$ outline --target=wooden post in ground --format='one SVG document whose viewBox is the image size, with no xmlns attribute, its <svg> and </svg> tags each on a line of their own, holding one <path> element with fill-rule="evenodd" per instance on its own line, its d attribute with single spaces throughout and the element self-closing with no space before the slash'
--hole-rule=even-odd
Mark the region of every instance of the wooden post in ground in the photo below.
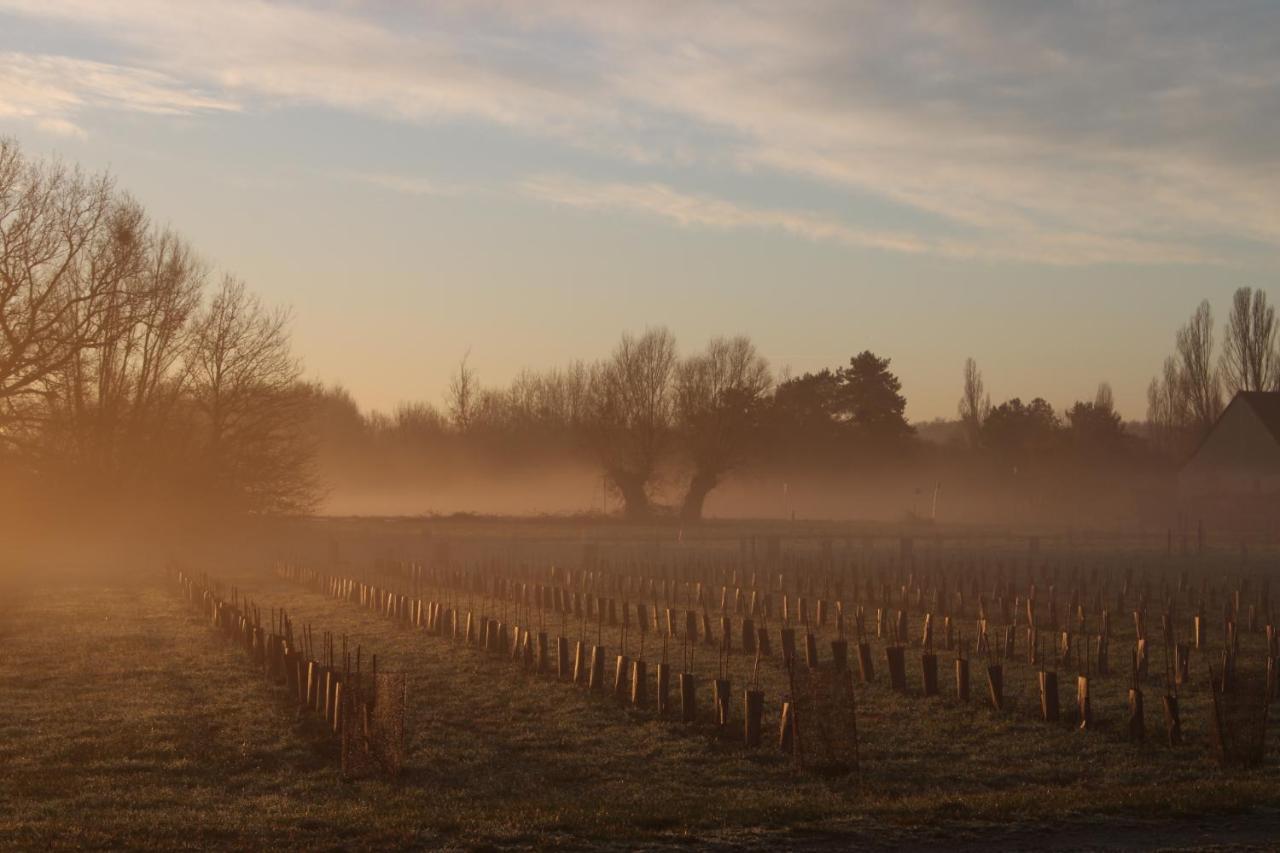
<svg viewBox="0 0 1280 853">
<path fill-rule="evenodd" d="M 1077 707 L 1080 729 L 1087 729 L 1092 727 L 1093 719 L 1089 686 L 1089 676 L 1081 674 L 1077 679 Z"/>
<path fill-rule="evenodd" d="M 795 633 L 793 628 L 785 627 L 780 630 L 780 638 L 782 650 L 784 667 L 791 666 L 795 658 Z"/>
<path fill-rule="evenodd" d="M 937 655 L 931 652 L 926 652 L 921 655 L 922 676 L 924 695 L 928 697 L 938 695 L 938 682 Z"/>
<path fill-rule="evenodd" d="M 907 692 L 905 669 L 905 650 L 903 646 L 893 645 L 885 648 L 888 671 L 889 671 L 891 689 L 900 692 Z"/>
<path fill-rule="evenodd" d="M 717 678 L 714 682 L 714 698 L 716 709 L 717 724 L 722 728 L 727 727 L 730 719 L 731 705 L 731 681 L 727 678 Z"/>
<path fill-rule="evenodd" d="M 662 662 L 657 665 L 657 673 L 656 677 L 658 712 L 661 716 L 670 713 L 670 667 L 668 663 Z"/>
<path fill-rule="evenodd" d="M 988 664 L 987 670 L 989 693 L 990 699 L 994 709 L 998 711 L 1002 709 L 1003 705 L 1003 672 L 1002 665 L 998 663 Z"/>
<path fill-rule="evenodd" d="M 646 666 L 644 660 L 634 660 L 632 667 L 631 700 L 632 706 L 643 707 L 647 704 L 647 689 Z"/>
<path fill-rule="evenodd" d="M 848 642 L 842 638 L 831 641 L 832 658 L 833 668 L 839 672 L 845 671 L 848 667 L 847 653 L 848 649 Z"/>
<path fill-rule="evenodd" d="M 762 691 L 747 689 L 744 694 L 744 735 L 746 746 L 750 748 L 756 748 L 760 746 L 764 695 Z"/>
<path fill-rule="evenodd" d="M 1041 670 L 1038 675 L 1042 715 L 1042 719 L 1048 722 L 1056 722 L 1060 716 L 1057 673 L 1053 671 L 1047 671 Z"/>
<path fill-rule="evenodd" d="M 590 665 L 588 679 L 588 688 L 592 691 L 599 691 L 604 689 L 604 666 L 605 650 L 603 646 L 593 644 L 590 654 Z"/>
<path fill-rule="evenodd" d="M 560 681 L 573 681 L 573 671 L 571 667 L 571 663 L 568 638 L 563 636 L 557 636 L 557 676 Z"/>
<path fill-rule="evenodd" d="M 874 679 L 874 665 L 870 645 L 868 642 L 859 642 L 857 646 L 860 678 L 863 683 L 871 683 Z"/>
<path fill-rule="evenodd" d="M 795 725 L 793 705 L 789 702 L 784 702 L 781 710 L 779 736 L 779 750 L 785 753 L 792 753 L 794 749 L 795 737 Z"/>
<path fill-rule="evenodd" d="M 697 712 L 695 676 L 691 673 L 681 673 L 679 678 L 681 705 L 681 717 L 683 722 L 692 723 L 696 721 Z"/>
<path fill-rule="evenodd" d="M 631 665 L 630 658 L 625 655 L 618 655 L 616 659 L 615 674 L 613 691 L 616 697 L 620 700 L 625 700 L 628 694 L 629 684 L 629 680 L 631 673 Z"/>
</svg>

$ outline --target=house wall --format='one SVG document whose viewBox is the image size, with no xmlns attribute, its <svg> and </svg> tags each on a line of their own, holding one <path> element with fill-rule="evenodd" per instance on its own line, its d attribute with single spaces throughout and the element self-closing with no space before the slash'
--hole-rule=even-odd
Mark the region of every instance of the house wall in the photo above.
<svg viewBox="0 0 1280 853">
<path fill-rule="evenodd" d="M 1183 468 L 1179 475 L 1179 492 L 1185 496 L 1212 494 L 1242 495 L 1280 491 L 1280 445 L 1248 404 L 1237 399 L 1228 409 L 1193 457 Z"/>
<path fill-rule="evenodd" d="M 1178 481 L 1179 503 L 1182 510 L 1192 517 L 1214 522 L 1217 526 L 1273 528 L 1280 519 L 1280 445 L 1249 405 L 1240 399 L 1232 403 L 1193 457 L 1180 471 Z"/>
</svg>

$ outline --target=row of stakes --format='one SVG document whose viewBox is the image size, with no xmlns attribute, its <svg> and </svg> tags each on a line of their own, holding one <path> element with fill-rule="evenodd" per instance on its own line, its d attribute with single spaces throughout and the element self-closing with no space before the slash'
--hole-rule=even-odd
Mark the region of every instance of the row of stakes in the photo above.
<svg viewBox="0 0 1280 853">
<path fill-rule="evenodd" d="M 729 610 L 728 594 L 732 591 L 732 612 L 769 610 L 771 595 L 781 595 L 784 608 L 790 591 L 803 609 L 805 596 L 818 599 L 818 618 L 822 618 L 823 600 L 837 599 L 867 606 L 896 607 L 911 613 L 939 612 L 961 616 L 973 613 L 983 619 L 989 602 L 993 602 L 1003 622 L 1011 622 L 1010 604 L 1016 613 L 1024 599 L 1035 605 L 1047 598 L 1048 624 L 1057 624 L 1061 590 L 1066 587 L 1070 613 L 1088 609 L 1099 613 L 1114 591 L 1114 613 L 1148 609 L 1149 603 L 1160 600 L 1168 610 L 1179 597 L 1203 615 L 1206 600 L 1212 610 L 1220 602 L 1237 622 L 1246 619 L 1251 631 L 1268 619 L 1271 611 L 1269 580 L 1263 579 L 1252 602 L 1244 600 L 1251 593 L 1249 577 L 1242 577 L 1233 592 L 1203 577 L 1197 592 L 1185 569 L 1177 573 L 1176 588 L 1170 588 L 1168 572 L 1161 575 L 1158 600 L 1146 575 L 1135 579 L 1131 566 L 1120 573 L 1101 574 L 1096 565 L 1091 573 L 1067 571 L 1064 585 L 1055 566 L 1026 567 L 1026 597 L 1018 595 L 1015 579 L 1018 569 L 998 563 L 989 570 L 962 563 L 909 571 L 902 567 L 848 568 L 841 573 L 827 570 L 768 574 L 731 567 L 708 569 L 697 564 L 678 567 L 667 566 L 658 574 L 638 574 L 639 566 L 628 565 L 625 574 L 601 570 L 550 568 L 551 583 L 545 588 L 643 600 L 647 596 L 674 602 L 683 596 L 687 606 L 707 607 L 706 591 L 720 586 L 720 611 Z M 394 569 L 406 578 L 409 588 L 399 590 L 418 598 L 422 582 L 501 598 L 507 585 L 532 581 L 527 563 L 518 573 L 494 560 L 483 561 L 470 569 L 379 560 L 374 565 Z"/>
<path fill-rule="evenodd" d="M 550 670 L 547 632 L 516 628 L 510 637 L 502 620 L 473 616 L 437 602 L 426 602 L 353 579 L 333 577 L 284 565 L 281 573 L 295 580 L 305 580 L 337 597 L 358 601 L 391 617 L 425 627 L 432 634 L 449 636 L 496 652 L 505 651 L 539 673 Z M 1108 674 L 1109 623 L 1104 610 L 1095 658 L 1089 634 L 1078 638 L 1063 630 L 1055 655 L 1059 664 L 1075 659 L 1080 668 L 1076 680 L 1077 718 L 1081 729 L 1094 725 L 1090 662 L 1096 660 L 1100 674 Z M 1171 615 L 1164 615 L 1166 693 L 1162 698 L 1166 736 L 1171 747 L 1182 742 L 1177 687 L 1189 680 L 1189 643 L 1171 643 Z M 605 651 L 599 644 L 588 648 L 580 639 L 571 653 L 568 637 L 557 637 L 555 673 L 563 680 L 586 684 L 595 691 L 605 688 Z M 1127 735 L 1137 743 L 1146 739 L 1143 681 L 1148 671 L 1148 656 L 1143 613 L 1134 611 L 1137 639 L 1131 658 L 1131 683 L 1128 693 Z M 745 695 L 746 742 L 758 746 L 763 695 L 758 689 L 759 658 L 771 656 L 768 628 L 755 628 L 749 618 L 742 619 L 742 651 L 756 654 L 751 687 Z M 987 660 L 987 690 L 992 706 L 999 711 L 1005 706 L 1003 659 L 1014 654 L 1015 627 L 1007 626 L 1000 648 L 993 649 L 987 637 L 985 620 L 979 620 L 979 650 Z M 1037 675 L 1042 719 L 1053 722 L 1061 718 L 1057 671 L 1045 668 L 1045 656 L 1040 649 L 1040 630 L 1027 628 L 1028 663 L 1040 666 Z M 644 705 L 647 682 L 644 660 L 618 655 L 613 672 L 613 693 L 625 699 L 629 679 L 631 703 Z M 907 693 L 905 633 L 905 613 L 900 610 L 889 629 L 894 643 L 884 648 L 891 689 Z M 933 646 L 932 614 L 925 615 L 920 665 L 924 696 L 939 694 L 938 659 Z M 970 700 L 970 661 L 963 637 L 956 643 L 949 617 L 946 623 L 946 647 L 958 650 L 954 664 L 956 697 L 962 701 Z M 862 608 L 856 613 L 858 670 L 863 683 L 871 683 L 875 676 L 870 644 L 864 640 Z M 1219 675 L 1210 677 L 1216 694 L 1229 689 L 1229 676 L 1234 670 L 1233 623 L 1227 622 L 1228 643 Z M 691 672 L 680 673 L 681 719 L 696 719 L 696 683 Z M 714 687 L 717 723 L 728 725 L 729 685 L 722 666 Z M 657 672 L 659 713 L 669 713 L 670 670 L 664 659 Z M 833 668 L 843 672 L 848 666 L 848 645 L 842 634 L 831 642 Z M 1276 633 L 1269 625 L 1268 697 L 1276 692 Z M 785 626 L 780 634 L 784 663 L 789 668 L 796 658 L 794 629 Z M 810 630 L 804 636 L 805 661 L 811 669 L 818 666 L 817 639 Z M 787 748 L 796 719 L 784 703 L 779 743 Z M 721 655 L 730 653 L 732 625 L 728 616 L 721 616 Z M 698 613 L 686 612 L 685 638 L 698 636 Z M 703 611 L 702 634 L 711 643 L 711 618 Z M 648 623 L 643 603 L 635 605 L 642 629 Z M 877 634 L 884 636 L 884 612 L 877 610 Z M 1203 617 L 1197 615 L 1195 634 L 1200 645 Z M 614 600 L 606 600 L 611 623 L 616 619 Z M 668 636 L 673 635 L 671 608 L 667 608 Z M 629 624 L 629 609 L 623 602 L 623 623 Z M 606 607 L 597 599 L 597 614 L 602 618 Z"/>
<path fill-rule="evenodd" d="M 376 692 L 365 687 L 378 681 L 377 656 L 373 654 L 368 672 L 362 670 L 362 648 L 349 649 L 346 636 L 342 636 L 340 653 L 336 635 L 322 631 L 318 655 L 314 634 L 308 624 L 295 634 L 293 621 L 283 609 L 270 611 L 270 626 L 264 625 L 260 609 L 233 588 L 228 599 L 218 593 L 220 585 L 204 577 L 197 579 L 176 567 L 168 571 L 188 604 L 224 638 L 243 648 L 270 683 L 281 686 L 300 709 L 314 714 L 323 722 L 324 730 L 341 743 L 344 767 L 356 733 L 364 736 L 358 742 L 367 743 L 376 719 L 373 709 Z M 392 776 L 399 767 L 386 769 Z"/>
<path fill-rule="evenodd" d="M 557 585 L 506 584 L 499 577 L 494 594 L 501 600 L 528 600 L 530 593 L 541 608 L 582 617 L 585 603 L 587 611 L 608 607 L 610 625 L 616 624 L 616 600 L 568 590 Z M 1075 631 L 1058 629 L 1059 622 L 1053 590 L 1050 586 L 1047 624 L 1050 633 L 1061 637 L 1061 660 L 1072 659 L 1073 638 L 1088 637 L 1084 607 L 1073 595 L 1073 608 L 1077 623 Z M 1229 683 L 1238 649 L 1238 618 L 1241 612 L 1241 592 L 1238 588 L 1233 600 L 1224 605 L 1223 624 L 1227 639 L 1222 667 L 1224 683 Z M 1172 644 L 1177 684 L 1185 683 L 1191 644 L 1173 641 L 1175 615 L 1170 605 L 1160 617 L 1166 645 Z M 876 608 L 876 636 L 901 641 L 905 639 L 908 607 L 903 606 L 891 621 L 886 607 Z M 1109 611 L 1103 607 L 1096 639 L 1096 667 L 1100 675 L 1109 675 L 1110 622 Z M 1138 608 L 1133 611 L 1139 674 L 1146 677 L 1148 662 L 1144 594 L 1140 598 Z M 1025 600 L 1030 664 L 1036 665 L 1039 630 L 1035 585 Z M 1014 622 L 1005 632 L 1005 658 L 1013 657 L 1015 631 L 1024 600 L 1015 595 L 1012 614 L 1003 596 L 997 604 L 1004 623 Z M 768 594 L 758 608 L 757 593 L 752 590 L 749 608 L 742 607 L 742 590 L 735 590 L 733 613 L 740 615 L 747 613 L 753 617 L 762 611 L 767 622 L 770 610 Z M 990 641 L 987 635 L 988 609 L 983 598 L 978 597 L 978 653 L 989 658 Z M 798 612 L 799 621 L 807 627 L 809 623 L 808 607 L 803 597 L 797 599 L 794 611 L 788 596 L 782 595 L 782 623 L 789 624 L 793 614 Z M 1206 619 L 1201 605 L 1192 621 L 1194 649 L 1204 649 Z M 942 621 L 945 649 L 956 648 L 956 632 L 951 615 L 945 615 Z M 710 638 L 711 625 L 700 583 L 696 590 L 696 601 L 702 608 L 703 635 Z M 752 619 L 743 618 L 743 650 L 753 652 Z M 829 609 L 825 600 L 819 598 L 816 609 L 817 625 L 828 624 Z M 1257 608 L 1249 604 L 1247 630 L 1252 633 L 1259 631 Z M 1278 653 L 1274 625 L 1267 624 L 1269 657 L 1275 657 Z M 696 639 L 698 629 L 695 612 L 689 610 L 685 634 Z M 843 640 L 843 603 L 834 602 L 839 638 Z M 923 646 L 931 646 L 932 613 L 926 613 Z M 832 649 L 838 666 L 843 664 L 846 648 L 842 642 Z M 863 637 L 864 612 L 860 605 L 856 616 L 858 637 Z M 667 608 L 667 635 L 674 638 L 675 634 L 671 608 Z M 727 615 L 727 588 L 721 588 L 721 613 Z M 654 627 L 657 631 L 658 601 L 654 594 L 653 609 Z M 1116 605 L 1123 608 L 1125 589 Z M 1184 576 L 1178 585 L 1185 589 L 1188 585 Z M 645 606 L 637 603 L 637 611 Z"/>
<path fill-rule="evenodd" d="M 510 658 L 532 673 L 553 674 L 562 682 L 583 685 L 593 692 L 609 692 L 618 699 L 640 709 L 650 705 L 648 664 L 643 658 L 617 654 L 611 672 L 607 672 L 606 648 L 562 635 L 555 638 L 554 665 L 550 637 L 546 631 L 508 625 L 499 619 L 453 608 L 444 603 L 414 599 L 350 578 L 340 578 L 286 564 L 278 569 L 279 576 L 308 586 L 340 600 L 355 603 L 396 621 L 422 628 L 426 633 Z M 664 660 L 655 666 L 656 712 L 662 716 L 676 715 L 686 724 L 698 721 L 697 676 L 692 672 L 693 650 L 686 644 L 682 648 L 682 671 L 675 674 L 675 693 L 679 704 L 673 702 L 673 668 Z M 748 688 L 743 693 L 743 743 L 754 749 L 762 744 L 765 695 L 758 684 L 761 659 L 770 654 L 770 641 L 766 629 L 752 634 L 755 658 Z M 721 652 L 719 676 L 712 681 L 715 725 L 723 729 L 732 725 L 733 685 L 726 672 L 727 652 Z M 778 746 L 785 752 L 798 753 L 800 718 L 792 702 L 782 702 L 779 718 Z M 786 629 L 781 636 L 788 663 L 795 657 L 794 629 Z M 809 659 L 816 665 L 816 647 L 809 650 Z"/>
</svg>

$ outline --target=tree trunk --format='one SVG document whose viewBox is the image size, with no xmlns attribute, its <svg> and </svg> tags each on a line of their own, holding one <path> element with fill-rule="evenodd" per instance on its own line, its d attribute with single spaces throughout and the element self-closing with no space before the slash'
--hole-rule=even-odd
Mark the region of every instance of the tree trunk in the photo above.
<svg viewBox="0 0 1280 853">
<path fill-rule="evenodd" d="M 713 490 L 718 483 L 718 479 L 715 475 L 704 472 L 697 472 L 692 477 L 682 505 L 680 516 L 683 521 L 696 521 L 701 520 L 707 495 Z"/>
<path fill-rule="evenodd" d="M 633 476 L 620 476 L 614 475 L 613 479 L 624 500 L 624 516 L 631 520 L 648 520 L 651 516 L 651 507 L 644 483 L 640 478 Z"/>
</svg>

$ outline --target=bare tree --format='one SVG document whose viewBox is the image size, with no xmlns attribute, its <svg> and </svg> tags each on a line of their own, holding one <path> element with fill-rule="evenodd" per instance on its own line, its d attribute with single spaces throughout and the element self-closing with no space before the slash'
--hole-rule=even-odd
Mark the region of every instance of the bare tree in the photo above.
<svg viewBox="0 0 1280 853">
<path fill-rule="evenodd" d="M 0 451 L 43 475 L 67 475 L 79 494 L 146 494 L 139 487 L 161 486 L 173 497 L 185 486 L 201 497 L 213 496 L 225 507 L 264 513 L 308 509 L 315 496 L 308 441 L 302 440 L 304 391 L 298 384 L 299 367 L 289 354 L 286 314 L 268 311 L 237 282 L 228 279 L 203 311 L 199 310 L 207 274 L 186 243 L 171 232 L 152 227 L 141 205 L 116 189 L 108 176 L 89 177 L 54 162 L 25 160 L 13 141 L 0 138 Z"/>
<path fill-rule="evenodd" d="M 112 230 L 115 253 L 132 259 L 113 265 L 129 272 L 123 286 L 102 294 L 102 336 L 96 347 L 80 346 L 73 358 L 45 382 L 45 399 L 55 428 L 45 437 L 56 441 L 49 449 L 84 469 L 87 465 L 114 486 L 124 477 L 142 478 L 173 461 L 164 458 L 173 413 L 184 389 L 185 368 L 194 337 L 191 319 L 199 304 L 205 273 L 185 243 L 169 231 L 149 232 L 140 209 L 126 206 Z"/>
<path fill-rule="evenodd" d="M 749 337 L 714 338 L 703 353 L 688 358 L 678 366 L 675 379 L 675 410 L 677 422 L 694 469 L 681 508 L 681 517 L 688 521 L 701 519 L 706 497 L 721 481 L 725 475 L 744 460 L 751 433 L 755 427 L 763 398 L 772 383 L 768 364 L 757 352 Z"/>
<path fill-rule="evenodd" d="M 652 515 L 649 489 L 671 437 L 673 405 L 673 381 L 677 360 L 675 339 L 665 327 L 648 330 L 638 337 L 625 333 L 610 359 L 596 365 L 591 375 L 591 410 L 587 432 L 609 481 L 623 496 L 627 517 L 639 519 Z"/>
<path fill-rule="evenodd" d="M 110 312 L 122 308 L 120 294 L 135 269 L 137 254 L 132 245 L 133 210 L 118 201 L 108 176 L 88 177 L 55 163 L 27 161 L 14 141 L 0 137 L 0 445 L 21 442 L 44 414 L 45 386 L 56 372 L 68 369 L 85 350 L 101 346 L 121 324 Z"/>
<path fill-rule="evenodd" d="M 1222 410 L 1221 382 L 1220 373 L 1214 367 L 1212 311 L 1207 300 L 1201 302 L 1190 319 L 1176 334 L 1174 355 L 1165 360 L 1161 375 L 1153 379 L 1148 388 L 1148 423 L 1154 444 L 1169 453 L 1178 454 L 1184 452 L 1210 429 Z"/>
<path fill-rule="evenodd" d="M 1234 292 L 1231 312 L 1225 327 L 1220 367 L 1222 382 L 1230 396 L 1240 391 L 1255 391 L 1272 390 L 1280 377 L 1277 362 L 1276 345 L 1277 331 L 1274 307 L 1269 305 L 1265 291 L 1242 287 Z"/>
<path fill-rule="evenodd" d="M 970 447 L 977 447 L 980 440 L 981 428 L 991 409 L 990 397 L 985 390 L 982 374 L 973 358 L 969 356 L 964 363 L 964 385 L 963 394 L 958 405 L 958 411 L 966 439 Z"/>
<path fill-rule="evenodd" d="M 287 310 L 268 310 L 236 280 L 228 276 L 196 322 L 196 343 L 191 365 L 192 393 L 198 414 L 198 448 L 205 460 L 215 499 L 226 507 L 258 513 L 298 512 L 310 510 L 318 496 L 310 465 L 314 451 L 302 434 L 308 396 L 300 380 L 300 366 L 290 353 Z"/>
<path fill-rule="evenodd" d="M 1161 375 L 1152 379 L 1147 391 L 1148 405 L 1147 415 L 1148 427 L 1152 444 L 1165 453 L 1176 454 L 1185 446 L 1188 427 L 1188 407 L 1185 400 L 1184 385 L 1180 373 L 1177 359 L 1171 356 L 1165 359 Z"/>
<path fill-rule="evenodd" d="M 1098 386 L 1096 391 L 1093 405 L 1096 410 L 1108 414 L 1113 413 L 1115 408 L 1114 403 L 1114 394 L 1109 382 L 1103 381 Z"/>
<path fill-rule="evenodd" d="M 447 394 L 447 405 L 451 421 L 459 432 L 464 433 L 470 430 L 474 422 L 480 391 L 476 372 L 468 365 L 470 350 L 468 350 L 459 363 L 457 372 L 451 377 Z"/>
<path fill-rule="evenodd" d="M 1222 409 L 1221 386 L 1218 372 L 1214 367 L 1214 340 L 1212 311 L 1209 302 L 1204 299 L 1185 326 L 1178 331 L 1176 338 L 1176 349 L 1183 401 L 1187 408 L 1186 420 L 1197 435 L 1204 435 L 1216 420 Z"/>
</svg>

